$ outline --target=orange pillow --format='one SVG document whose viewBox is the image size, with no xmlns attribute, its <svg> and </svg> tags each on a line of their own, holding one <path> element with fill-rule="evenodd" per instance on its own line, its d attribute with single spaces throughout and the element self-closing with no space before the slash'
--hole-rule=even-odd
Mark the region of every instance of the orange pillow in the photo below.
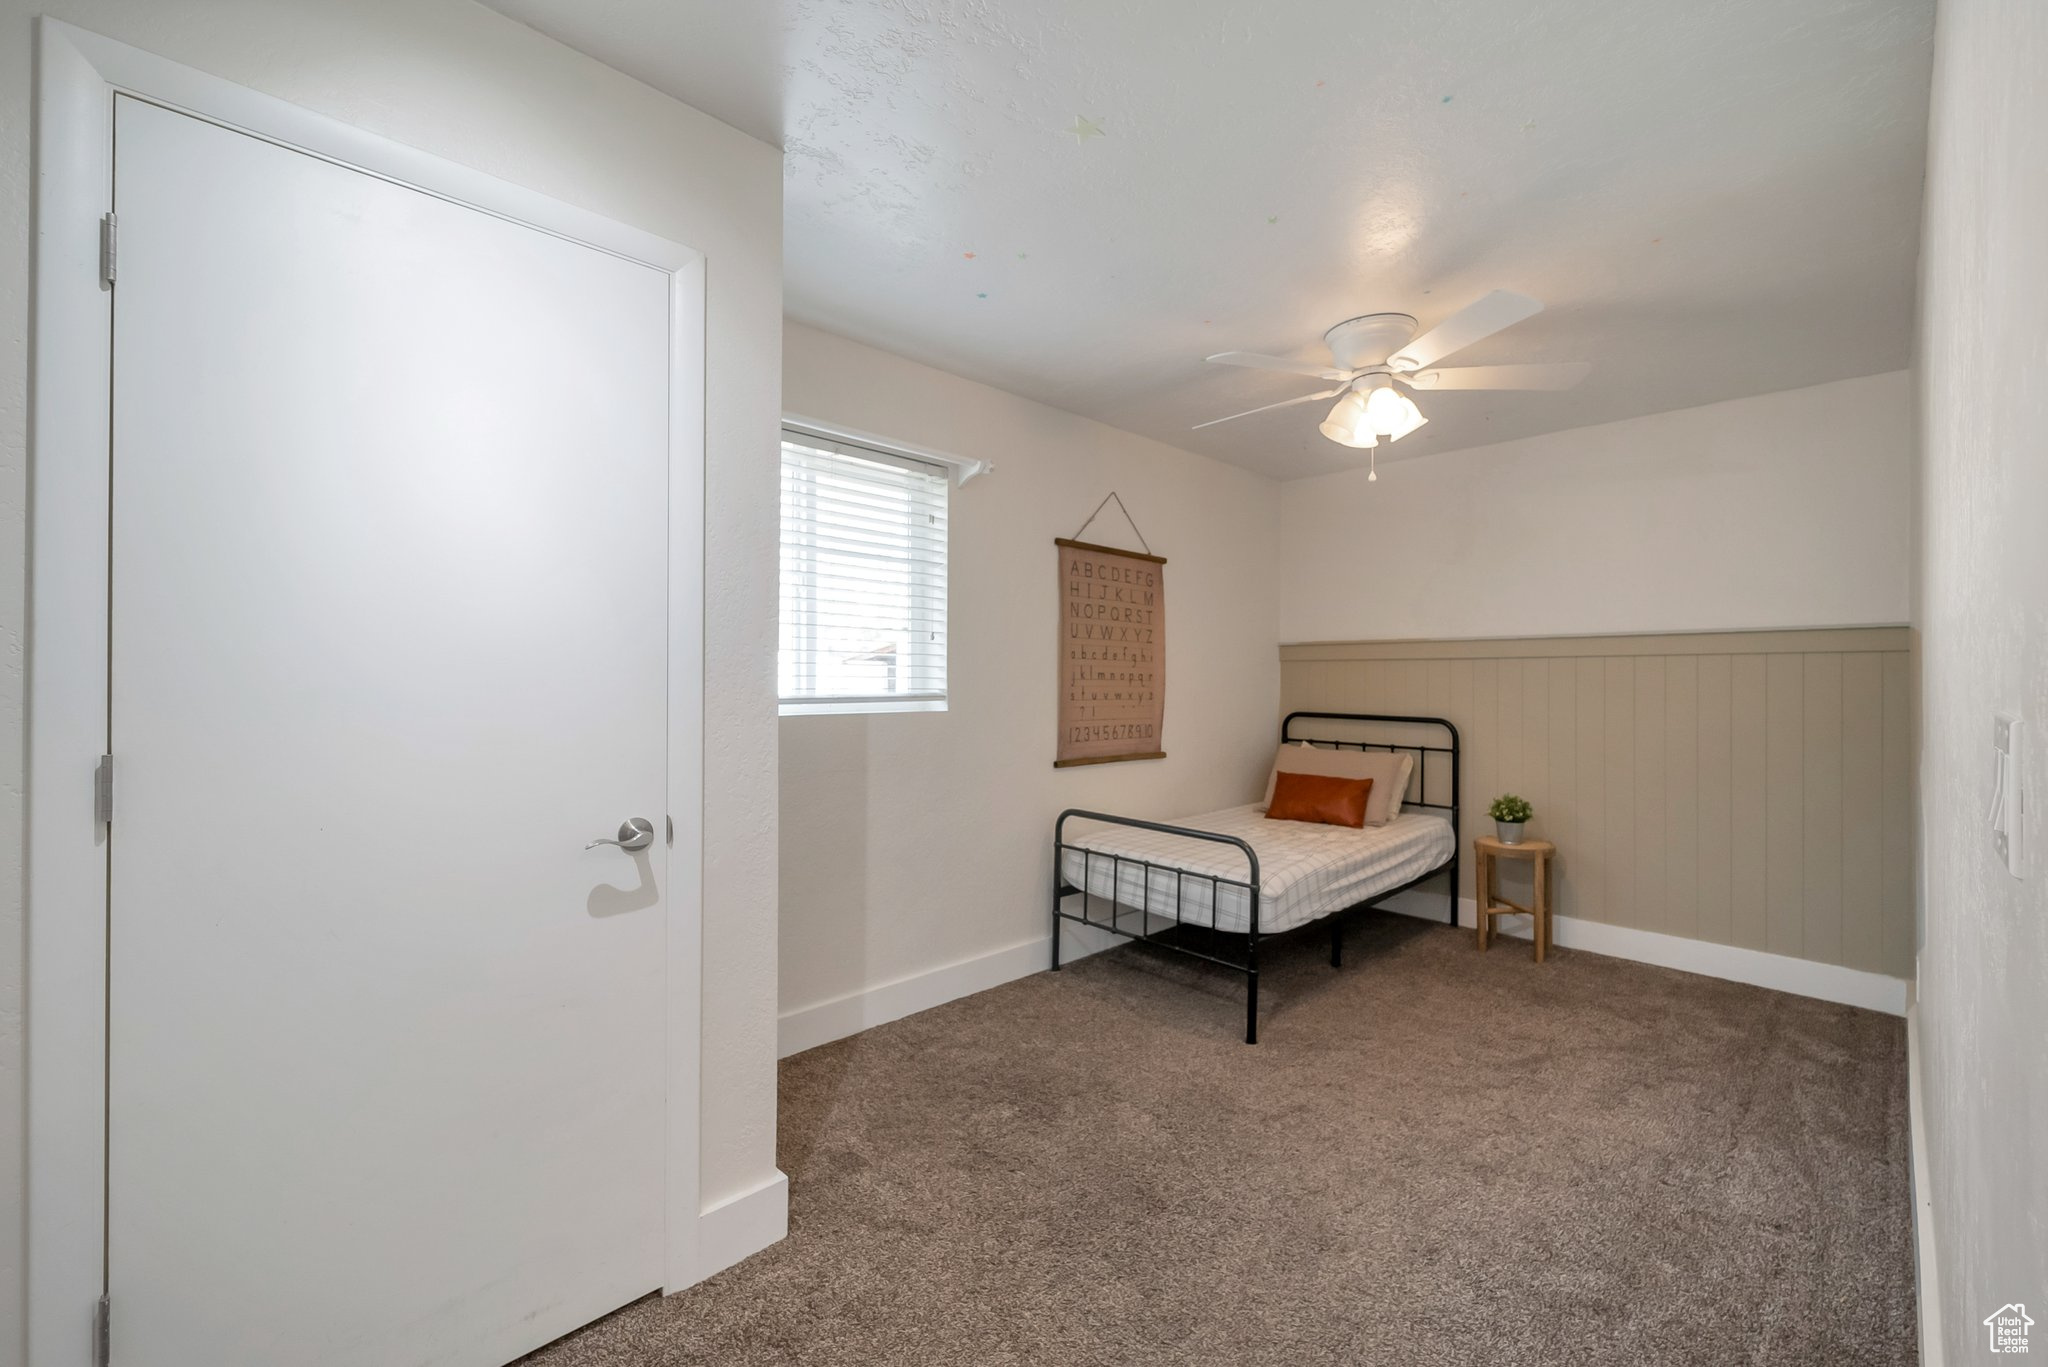
<svg viewBox="0 0 2048 1367">
<path fill-rule="evenodd" d="M 1373 780 L 1344 778 L 1282 771 L 1277 774 L 1272 798 L 1265 815 L 1267 819 L 1287 820 L 1362 828 Z"/>
</svg>

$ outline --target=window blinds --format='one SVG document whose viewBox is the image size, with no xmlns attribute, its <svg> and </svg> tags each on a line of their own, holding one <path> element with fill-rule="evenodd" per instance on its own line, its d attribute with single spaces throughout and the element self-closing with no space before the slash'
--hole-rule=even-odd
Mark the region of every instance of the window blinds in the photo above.
<svg viewBox="0 0 2048 1367">
<path fill-rule="evenodd" d="M 950 474 L 943 466 L 787 430 L 782 444 L 779 693 L 784 706 L 943 701 L 946 688 L 947 505 Z"/>
</svg>

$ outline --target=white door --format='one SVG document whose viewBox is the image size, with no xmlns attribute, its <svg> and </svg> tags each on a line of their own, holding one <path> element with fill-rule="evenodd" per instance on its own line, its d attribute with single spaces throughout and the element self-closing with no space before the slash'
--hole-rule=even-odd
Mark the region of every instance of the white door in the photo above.
<svg viewBox="0 0 2048 1367">
<path fill-rule="evenodd" d="M 669 277 L 658 269 L 124 96 L 117 111 L 110 733 L 117 765 L 110 873 L 109 1287 L 115 1359 L 146 1367 L 496 1366 L 662 1284 L 663 1230 L 667 500 L 670 361 Z M 633 816 L 654 826 L 647 849 L 583 848 Z"/>
</svg>

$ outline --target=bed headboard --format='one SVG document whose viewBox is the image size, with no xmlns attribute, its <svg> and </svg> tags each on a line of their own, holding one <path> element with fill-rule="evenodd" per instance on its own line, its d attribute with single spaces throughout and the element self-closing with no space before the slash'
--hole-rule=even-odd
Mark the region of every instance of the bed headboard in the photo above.
<svg viewBox="0 0 2048 1367">
<path fill-rule="evenodd" d="M 1460 785 L 1460 739 L 1456 726 L 1445 718 L 1384 714 L 1356 714 L 1298 710 L 1287 715 L 1282 724 L 1281 744 L 1305 741 L 1328 748 L 1374 750 L 1413 754 L 1416 760 L 1403 806 L 1431 808 L 1447 813 L 1455 836 L 1459 823 Z"/>
</svg>

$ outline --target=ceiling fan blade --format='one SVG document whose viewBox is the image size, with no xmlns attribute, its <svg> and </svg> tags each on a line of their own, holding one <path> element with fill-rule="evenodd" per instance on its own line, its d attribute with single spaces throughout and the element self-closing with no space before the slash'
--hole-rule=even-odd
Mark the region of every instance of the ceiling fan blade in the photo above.
<svg viewBox="0 0 2048 1367">
<path fill-rule="evenodd" d="M 1574 388 L 1591 370 L 1589 362 L 1464 367 L 1427 370 L 1394 376 L 1404 383 L 1424 391 L 1495 390 L 1553 391 Z"/>
<path fill-rule="evenodd" d="M 1335 397 L 1343 393 L 1349 385 L 1341 385 L 1329 390 L 1292 398 L 1195 425 L 1191 430 L 1197 430 L 1270 410 L 1307 402 Z"/>
<path fill-rule="evenodd" d="M 1349 380 L 1355 373 L 1313 363 L 1241 351 L 1229 351 L 1208 356 L 1204 359 L 1209 362 L 1301 375 L 1330 380 Z"/>
<path fill-rule="evenodd" d="M 1389 363 L 1402 370 L 1418 370 L 1540 312 L 1543 306 L 1540 302 L 1510 291 L 1496 290 L 1456 313 L 1397 351 Z"/>
</svg>

